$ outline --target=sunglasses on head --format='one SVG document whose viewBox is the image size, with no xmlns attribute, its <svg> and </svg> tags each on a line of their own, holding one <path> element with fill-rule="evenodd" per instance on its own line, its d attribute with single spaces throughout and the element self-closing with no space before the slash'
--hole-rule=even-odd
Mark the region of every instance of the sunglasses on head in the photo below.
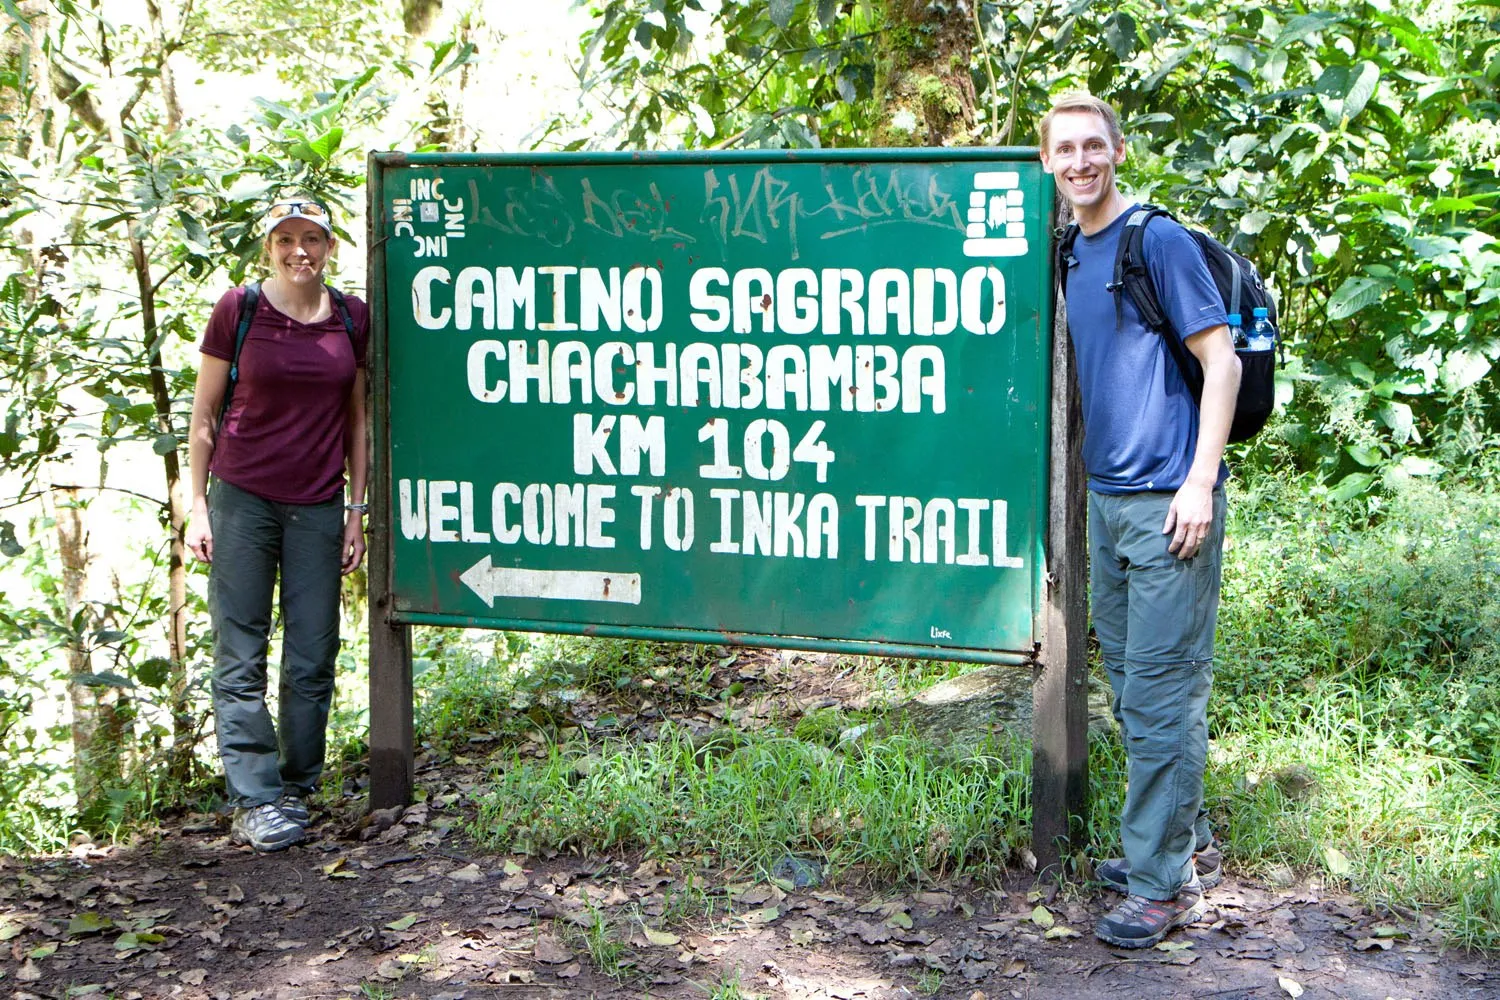
<svg viewBox="0 0 1500 1000">
<path fill-rule="evenodd" d="M 295 215 L 312 218 L 327 218 L 329 213 L 321 204 L 309 201 L 290 201 L 273 204 L 268 210 L 267 215 L 272 220 L 290 217 Z"/>
</svg>

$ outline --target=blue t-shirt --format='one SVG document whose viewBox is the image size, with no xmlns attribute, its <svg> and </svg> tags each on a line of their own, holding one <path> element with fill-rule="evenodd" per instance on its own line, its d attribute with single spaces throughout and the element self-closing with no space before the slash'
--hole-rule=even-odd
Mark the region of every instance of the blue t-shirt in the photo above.
<svg viewBox="0 0 1500 1000">
<path fill-rule="evenodd" d="M 1149 491 L 1175 491 L 1183 484 L 1191 467 L 1199 426 L 1199 410 L 1162 336 L 1145 325 L 1132 299 L 1122 290 L 1110 293 L 1117 247 L 1133 207 L 1093 236 L 1079 234 L 1072 250 L 1079 263 L 1068 273 L 1066 302 L 1069 330 L 1075 349 L 1085 423 L 1083 456 L 1091 490 L 1107 494 L 1125 494 Z M 1148 223 L 1142 244 L 1159 301 L 1182 339 L 1227 322 L 1222 300 L 1194 238 L 1175 221 L 1159 217 Z M 1123 298 L 1118 329 L 1115 297 Z M 1221 461 L 1218 482 L 1228 475 Z"/>
</svg>

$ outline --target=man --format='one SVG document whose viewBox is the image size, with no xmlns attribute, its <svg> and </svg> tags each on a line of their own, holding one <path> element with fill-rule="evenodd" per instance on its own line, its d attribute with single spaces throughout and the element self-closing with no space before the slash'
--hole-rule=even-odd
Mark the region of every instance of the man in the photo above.
<svg viewBox="0 0 1500 1000">
<path fill-rule="evenodd" d="M 1147 947 L 1203 914 L 1204 877 L 1219 881 L 1218 853 L 1202 810 L 1210 685 L 1225 516 L 1223 454 L 1241 375 L 1220 295 L 1192 236 L 1168 218 L 1153 219 L 1143 236 L 1147 267 L 1173 330 L 1163 334 L 1147 328 L 1125 290 L 1112 287 L 1116 250 L 1133 206 L 1116 187 L 1116 170 L 1126 160 L 1126 146 L 1114 108 L 1084 93 L 1059 98 L 1038 126 L 1042 160 L 1079 224 L 1066 284 L 1069 329 L 1076 356 L 1086 426 L 1083 453 L 1088 477 L 1091 610 L 1127 751 L 1129 784 L 1120 828 L 1125 858 L 1106 861 L 1097 868 L 1100 878 L 1127 893 L 1124 901 L 1097 924 L 1096 935 L 1124 948 Z M 1201 403 L 1196 404 L 1163 339 L 1177 334 L 1204 370 Z"/>
</svg>

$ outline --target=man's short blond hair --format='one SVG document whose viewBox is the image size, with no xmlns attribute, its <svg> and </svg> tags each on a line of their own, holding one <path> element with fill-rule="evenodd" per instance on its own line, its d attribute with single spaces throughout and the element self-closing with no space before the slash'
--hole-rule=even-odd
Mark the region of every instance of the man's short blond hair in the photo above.
<svg viewBox="0 0 1500 1000">
<path fill-rule="evenodd" d="M 1091 113 L 1101 118 L 1106 125 L 1112 146 L 1117 151 L 1124 142 L 1118 114 L 1112 105 L 1084 91 L 1071 91 L 1058 96 L 1049 111 L 1039 122 L 1038 131 L 1039 146 L 1044 151 L 1048 151 L 1049 134 L 1052 121 L 1057 115 L 1065 113 Z"/>
</svg>

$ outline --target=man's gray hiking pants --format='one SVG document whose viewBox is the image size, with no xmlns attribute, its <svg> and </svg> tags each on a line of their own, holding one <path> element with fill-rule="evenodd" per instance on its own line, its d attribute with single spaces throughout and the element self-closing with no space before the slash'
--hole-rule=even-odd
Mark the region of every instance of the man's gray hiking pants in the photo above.
<svg viewBox="0 0 1500 1000">
<path fill-rule="evenodd" d="M 1219 599 L 1226 504 L 1222 486 L 1213 490 L 1214 516 L 1211 529 L 1194 558 L 1182 560 L 1166 550 L 1172 537 L 1162 531 L 1174 493 L 1156 492 L 1121 495 L 1089 494 L 1089 538 L 1092 620 L 1113 689 L 1113 712 L 1121 727 L 1128 760 L 1128 791 L 1120 825 L 1124 856 L 1130 865 L 1129 892 L 1157 900 L 1171 899 L 1192 876 L 1191 855 L 1212 836 L 1202 806 L 1208 741 L 1207 706 L 1212 682 L 1215 628 Z"/>
</svg>

